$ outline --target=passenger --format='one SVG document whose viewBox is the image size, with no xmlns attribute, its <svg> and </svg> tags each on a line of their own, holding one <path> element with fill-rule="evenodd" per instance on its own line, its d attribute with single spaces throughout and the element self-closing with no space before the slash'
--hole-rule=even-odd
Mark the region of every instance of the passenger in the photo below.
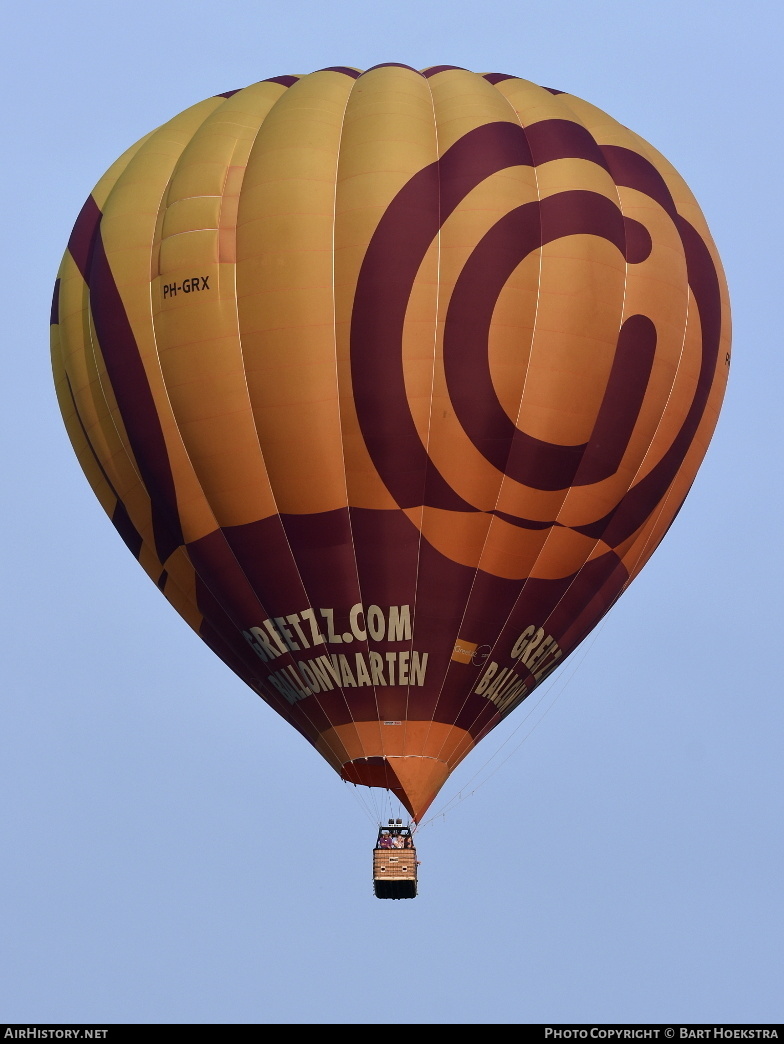
<svg viewBox="0 0 784 1044">
<path fill-rule="evenodd" d="M 404 836 L 404 843 L 403 847 L 407 849 L 413 849 L 413 839 L 410 835 Z"/>
<path fill-rule="evenodd" d="M 378 843 L 378 847 L 384 849 L 388 849 L 393 847 L 392 842 L 392 838 L 388 832 L 382 832 L 379 839 Z"/>
<path fill-rule="evenodd" d="M 392 839 L 392 843 L 391 847 L 395 849 L 402 849 L 404 846 L 404 839 L 400 834 L 396 834 Z"/>
</svg>

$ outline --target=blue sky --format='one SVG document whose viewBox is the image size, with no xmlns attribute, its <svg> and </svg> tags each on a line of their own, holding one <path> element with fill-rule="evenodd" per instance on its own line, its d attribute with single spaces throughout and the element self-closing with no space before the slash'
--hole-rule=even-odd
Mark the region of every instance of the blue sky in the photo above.
<svg viewBox="0 0 784 1044">
<path fill-rule="evenodd" d="M 6 21 L 4 194 L 6 210 L 3 454 L 3 755 L 0 761 L 0 1019 L 23 1022 L 354 1024 L 396 1021 L 426 1024 L 781 1021 L 783 972 L 781 587 L 782 434 L 781 231 L 781 15 L 772 3 L 507 2 L 290 3 L 202 2 L 54 5 L 31 0 Z M 201 98 L 271 76 L 342 64 L 366 67 L 385 61 L 509 72 L 587 98 L 651 141 L 682 172 L 704 209 L 727 270 L 735 321 L 733 371 L 720 425 L 689 499 L 660 549 L 596 634 L 458 769 L 431 811 L 447 810 L 418 834 L 421 892 L 416 902 L 379 902 L 372 897 L 370 869 L 374 811 L 208 651 L 169 607 L 126 551 L 81 476 L 58 414 L 49 371 L 47 326 L 52 283 L 72 224 L 87 193 L 112 160 L 141 135 Z"/>
</svg>

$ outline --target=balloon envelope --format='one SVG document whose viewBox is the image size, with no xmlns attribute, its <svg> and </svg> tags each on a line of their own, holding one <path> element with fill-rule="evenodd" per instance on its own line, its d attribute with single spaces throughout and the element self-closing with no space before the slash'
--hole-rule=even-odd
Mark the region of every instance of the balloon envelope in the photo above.
<svg viewBox="0 0 784 1044">
<path fill-rule="evenodd" d="M 99 181 L 77 219 L 57 280 L 52 311 L 53 363 L 60 404 L 77 456 L 98 498 L 129 548 L 172 605 L 226 664 L 309 741 L 347 781 L 391 789 L 419 820 L 456 764 L 583 640 L 648 560 L 682 505 L 715 427 L 729 364 L 729 310 L 721 267 L 704 219 L 683 180 L 652 147 L 601 111 L 572 95 L 500 74 L 386 65 L 362 73 L 349 67 L 278 77 L 202 101 L 132 146 Z"/>
</svg>

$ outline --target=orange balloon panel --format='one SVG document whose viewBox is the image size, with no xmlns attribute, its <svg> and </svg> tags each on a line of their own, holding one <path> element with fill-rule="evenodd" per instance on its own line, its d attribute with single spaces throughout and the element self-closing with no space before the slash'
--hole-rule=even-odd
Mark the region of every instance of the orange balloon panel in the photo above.
<svg viewBox="0 0 784 1044">
<path fill-rule="evenodd" d="M 180 614 L 240 677 L 307 738 L 347 781 L 391 789 L 418 820 L 458 762 L 574 649 L 603 616 L 658 545 L 686 495 L 712 434 L 729 368 L 729 308 L 720 262 L 701 213 L 681 178 L 649 145 L 585 101 L 511 76 L 386 64 L 363 73 L 343 67 L 274 78 L 200 102 L 131 147 L 100 181 L 77 218 L 55 289 L 52 320 L 55 379 L 67 429 L 88 479 L 125 542 Z"/>
</svg>

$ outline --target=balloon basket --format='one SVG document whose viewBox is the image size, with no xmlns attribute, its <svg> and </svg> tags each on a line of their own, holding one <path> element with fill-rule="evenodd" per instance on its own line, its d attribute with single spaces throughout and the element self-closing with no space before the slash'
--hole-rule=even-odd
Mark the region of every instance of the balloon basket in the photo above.
<svg viewBox="0 0 784 1044">
<path fill-rule="evenodd" d="M 373 881 L 375 897 L 383 899 L 403 899 L 417 897 L 417 858 L 410 827 L 402 825 L 402 820 L 389 820 L 388 825 L 380 828 L 373 854 Z"/>
</svg>

